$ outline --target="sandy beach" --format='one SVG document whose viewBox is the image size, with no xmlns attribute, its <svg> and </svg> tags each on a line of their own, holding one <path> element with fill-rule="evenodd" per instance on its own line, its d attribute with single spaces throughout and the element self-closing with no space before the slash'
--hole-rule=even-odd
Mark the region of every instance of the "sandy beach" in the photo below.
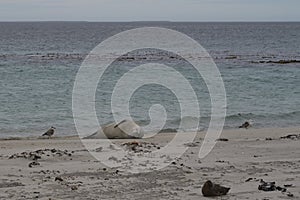
<svg viewBox="0 0 300 200">
<path fill-rule="evenodd" d="M 247 129 L 224 130 L 220 138 L 229 140 L 218 141 L 213 150 L 203 159 L 198 159 L 198 154 L 205 132 L 199 132 L 193 143 L 187 144 L 188 149 L 183 156 L 171 162 L 169 166 L 160 170 L 146 173 L 133 174 L 119 167 L 115 168 L 109 168 L 93 157 L 85 148 L 78 137 L 55 137 L 51 139 L 33 138 L 13 138 L 0 140 L 0 157 L 1 161 L 0 170 L 0 199 L 128 199 L 205 199 L 201 193 L 201 185 L 207 180 L 232 188 L 226 196 L 219 197 L 215 199 L 300 199 L 300 154 L 299 149 L 300 141 L 299 136 L 300 130 L 297 126 L 292 128 L 256 129 L 252 128 Z M 173 137 L 175 133 L 161 133 L 150 139 L 130 140 L 114 140 L 114 144 L 122 144 L 134 141 L 138 143 L 149 144 L 157 146 L 163 146 Z M 267 182 L 275 181 L 276 185 L 287 189 L 287 192 L 275 191 L 265 192 L 258 189 L 261 179 Z M 295 134 L 298 136 L 285 137 L 285 136 Z"/>
</svg>

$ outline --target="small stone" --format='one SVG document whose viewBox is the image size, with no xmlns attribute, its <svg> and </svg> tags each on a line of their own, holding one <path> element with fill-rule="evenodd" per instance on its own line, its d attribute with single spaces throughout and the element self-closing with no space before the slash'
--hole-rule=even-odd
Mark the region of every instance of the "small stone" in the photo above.
<svg viewBox="0 0 300 200">
<path fill-rule="evenodd" d="M 34 162 L 29 163 L 28 167 L 29 166 L 31 169 L 33 166 L 37 166 L 41 164 L 39 163 L 34 161 Z"/>
<path fill-rule="evenodd" d="M 284 184 L 284 187 L 293 187 L 293 184 Z"/>
<path fill-rule="evenodd" d="M 71 186 L 71 190 L 78 190 L 78 187 L 76 186 Z"/>
<path fill-rule="evenodd" d="M 252 178 L 247 178 L 249 179 L 245 180 L 245 182 L 248 182 L 254 179 Z"/>
<path fill-rule="evenodd" d="M 55 181 L 62 181 L 64 180 L 60 177 L 55 177 Z"/>
<path fill-rule="evenodd" d="M 287 196 L 289 197 L 293 197 L 295 196 L 291 193 L 288 193 Z"/>
<path fill-rule="evenodd" d="M 229 141 L 229 139 L 225 138 L 221 138 L 217 139 L 217 141 Z"/>
</svg>

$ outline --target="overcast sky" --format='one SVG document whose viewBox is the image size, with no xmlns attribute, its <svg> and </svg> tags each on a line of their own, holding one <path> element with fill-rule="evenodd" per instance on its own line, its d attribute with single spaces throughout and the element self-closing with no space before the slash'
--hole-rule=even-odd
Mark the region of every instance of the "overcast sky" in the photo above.
<svg viewBox="0 0 300 200">
<path fill-rule="evenodd" d="M 0 0 L 0 21 L 93 21 L 300 21 L 300 0 Z"/>
</svg>

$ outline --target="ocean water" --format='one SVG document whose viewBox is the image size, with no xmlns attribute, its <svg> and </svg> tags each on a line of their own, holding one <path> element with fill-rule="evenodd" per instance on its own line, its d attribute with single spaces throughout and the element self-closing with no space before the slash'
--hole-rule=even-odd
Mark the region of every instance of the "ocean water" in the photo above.
<svg viewBox="0 0 300 200">
<path fill-rule="evenodd" d="M 76 134 L 72 111 L 72 92 L 77 71 L 88 53 L 98 44 L 109 37 L 122 31 L 146 26 L 170 28 L 186 34 L 198 42 L 208 51 L 220 70 L 225 85 L 227 100 L 227 112 L 225 128 L 235 128 L 246 120 L 252 120 L 254 128 L 273 127 L 299 126 L 300 118 L 300 62 L 284 63 L 277 62 L 281 60 L 293 60 L 300 61 L 300 23 L 181 23 L 159 22 L 113 23 L 63 22 L 0 22 L 0 29 L 0 137 L 40 135 L 51 126 L 56 126 L 58 135 L 71 135 Z M 105 124 L 113 121 L 110 103 L 111 95 L 114 86 L 122 74 L 138 65 L 150 62 L 166 64 L 179 71 L 191 82 L 200 104 L 201 118 L 196 118 L 187 116 L 182 119 L 180 113 L 179 101 L 171 91 L 159 85 L 149 85 L 141 87 L 135 92 L 130 101 L 130 113 L 133 119 L 140 125 L 147 125 L 150 119 L 148 111 L 152 104 L 160 104 L 165 107 L 167 114 L 167 122 L 163 129 L 177 129 L 181 120 L 188 122 L 199 121 L 200 125 L 199 129 L 206 129 L 209 123 L 211 106 L 208 90 L 201 77 L 195 74 L 187 62 L 176 55 L 153 49 L 146 49 L 138 51 L 131 52 L 115 61 L 105 73 L 105 77 L 99 82 L 95 100 L 98 119 L 100 124 Z"/>
</svg>

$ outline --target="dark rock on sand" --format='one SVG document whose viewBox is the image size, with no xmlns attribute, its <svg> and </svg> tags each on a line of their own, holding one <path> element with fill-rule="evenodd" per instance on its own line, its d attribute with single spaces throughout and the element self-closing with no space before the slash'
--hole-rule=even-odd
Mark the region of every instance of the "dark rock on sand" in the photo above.
<svg viewBox="0 0 300 200">
<path fill-rule="evenodd" d="M 229 139 L 225 138 L 220 138 L 215 141 L 229 141 Z"/>
<path fill-rule="evenodd" d="M 78 190 L 78 186 L 71 186 L 71 190 Z"/>
<path fill-rule="evenodd" d="M 281 139 L 300 139 L 300 134 L 291 134 L 281 137 Z"/>
<path fill-rule="evenodd" d="M 276 187 L 275 182 L 265 182 L 265 181 L 261 179 L 260 183 L 262 183 L 258 186 L 258 190 L 267 191 L 275 191 L 276 189 Z"/>
<path fill-rule="evenodd" d="M 283 192 L 286 192 L 287 190 L 288 189 L 278 186 L 276 186 L 276 190 Z"/>
<path fill-rule="evenodd" d="M 276 191 L 276 190 L 281 192 L 283 193 L 287 192 L 287 189 L 285 187 L 277 186 L 276 186 L 275 182 L 265 182 L 265 181 L 261 179 L 260 183 L 261 183 L 258 188 L 260 190 L 268 192 L 271 191 Z M 287 195 L 288 196 L 292 193 L 288 192 Z"/>
<path fill-rule="evenodd" d="M 284 187 L 293 187 L 293 184 L 284 184 Z"/>
<path fill-rule="evenodd" d="M 292 193 L 288 192 L 287 195 L 289 197 L 294 197 L 294 195 Z"/>
<path fill-rule="evenodd" d="M 28 165 L 31 169 L 33 166 L 37 166 L 41 164 L 35 161 L 28 164 Z"/>
<path fill-rule="evenodd" d="M 250 179 L 249 177 L 246 181 L 245 179 L 245 182 L 248 182 L 254 179 L 250 177 Z"/>
<path fill-rule="evenodd" d="M 212 183 L 209 179 L 208 181 L 205 182 L 202 188 L 202 192 L 203 196 L 207 197 L 220 196 L 225 195 L 229 192 L 230 188 L 229 188 Z"/>
<path fill-rule="evenodd" d="M 60 177 L 55 177 L 55 181 L 61 181 L 62 183 L 63 179 Z"/>
</svg>

